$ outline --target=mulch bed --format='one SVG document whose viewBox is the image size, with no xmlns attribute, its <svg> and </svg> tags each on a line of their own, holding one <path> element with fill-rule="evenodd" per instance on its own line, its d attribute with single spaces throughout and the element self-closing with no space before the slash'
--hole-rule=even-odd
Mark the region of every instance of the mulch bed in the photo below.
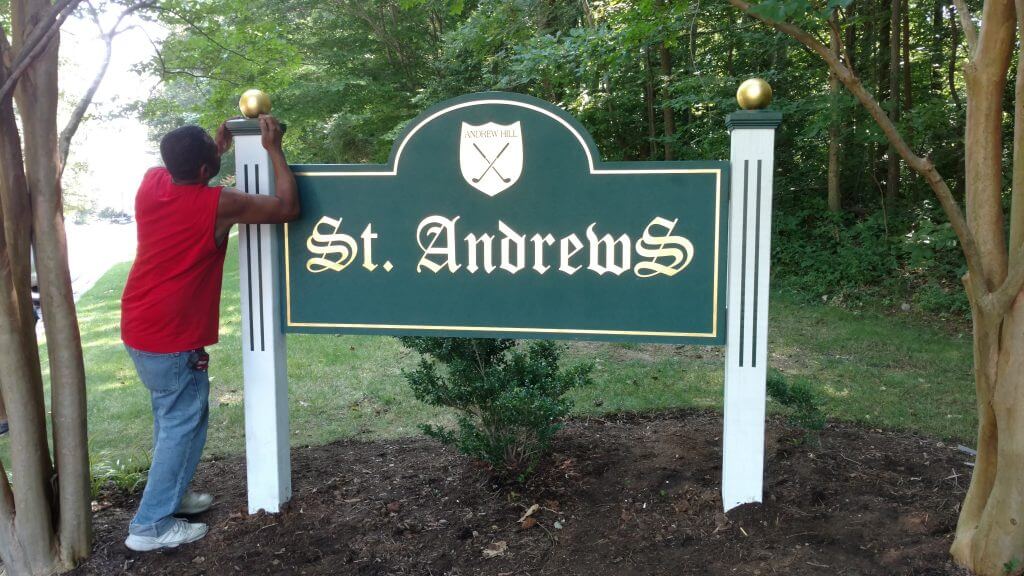
<svg viewBox="0 0 1024 576">
<path fill-rule="evenodd" d="M 112 491 L 97 504 L 95 554 L 73 574 L 86 575 L 419 575 L 690 575 L 962 575 L 947 559 L 958 508 L 970 477 L 964 455 L 950 445 L 917 435 L 831 424 L 816 440 L 775 420 L 769 425 L 765 502 L 722 514 L 719 494 L 722 420 L 716 413 L 682 412 L 573 421 L 559 434 L 544 472 L 524 487 L 500 487 L 454 451 L 422 438 L 381 441 L 350 440 L 293 451 L 294 499 L 282 515 L 246 515 L 244 458 L 235 458 L 201 463 L 195 486 L 218 496 L 216 508 L 198 518 L 212 527 L 203 541 L 166 552 L 135 554 L 122 544 L 137 496 Z M 527 520 L 520 520 L 535 503 L 540 506 Z"/>
</svg>

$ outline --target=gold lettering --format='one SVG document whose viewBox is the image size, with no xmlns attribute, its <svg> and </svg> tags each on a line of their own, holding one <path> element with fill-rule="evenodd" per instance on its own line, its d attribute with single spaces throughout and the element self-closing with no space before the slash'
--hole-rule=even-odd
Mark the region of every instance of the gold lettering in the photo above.
<svg viewBox="0 0 1024 576">
<path fill-rule="evenodd" d="M 307 249 L 316 256 L 308 260 L 306 266 L 308 271 L 315 274 L 327 271 L 340 272 L 350 265 L 356 258 L 359 250 L 355 240 L 352 236 L 340 232 L 342 221 L 341 217 L 337 220 L 324 216 L 317 223 L 314 227 L 312 235 L 307 239 Z"/>
<path fill-rule="evenodd" d="M 641 241 L 637 243 L 636 250 L 639 256 L 651 260 L 638 263 L 634 269 L 634 273 L 641 278 L 647 278 L 659 275 L 674 276 L 689 266 L 693 259 L 695 251 L 692 242 L 684 237 L 671 235 L 679 219 L 670 221 L 656 216 L 645 229 Z M 656 227 L 664 228 L 664 232 L 661 236 L 654 235 L 652 229 Z M 667 265 L 657 262 L 662 258 L 670 258 L 672 262 Z"/>
<path fill-rule="evenodd" d="M 378 238 L 377 234 L 372 231 L 372 223 L 369 223 L 361 235 L 361 238 L 363 242 L 363 248 L 364 260 L 363 267 L 372 273 L 378 266 L 373 262 L 372 243 L 373 240 Z"/>
</svg>

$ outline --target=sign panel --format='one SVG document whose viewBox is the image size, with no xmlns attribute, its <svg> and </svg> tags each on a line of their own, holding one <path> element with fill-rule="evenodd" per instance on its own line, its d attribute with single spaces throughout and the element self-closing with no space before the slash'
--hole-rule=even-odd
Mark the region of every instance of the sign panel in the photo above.
<svg viewBox="0 0 1024 576">
<path fill-rule="evenodd" d="M 589 135 L 576 120 L 558 108 L 529 96 L 486 92 L 441 103 L 412 122 L 396 142 L 387 165 L 294 165 L 302 204 L 302 218 L 283 227 L 284 324 L 287 332 L 333 332 L 407 335 L 614 340 L 724 344 L 729 171 L 727 162 L 602 162 Z"/>
</svg>

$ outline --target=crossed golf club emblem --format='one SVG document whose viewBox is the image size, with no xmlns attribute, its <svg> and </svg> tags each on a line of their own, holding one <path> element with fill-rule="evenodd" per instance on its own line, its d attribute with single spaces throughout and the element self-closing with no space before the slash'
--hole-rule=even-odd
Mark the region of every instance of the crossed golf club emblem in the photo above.
<svg viewBox="0 0 1024 576">
<path fill-rule="evenodd" d="M 506 142 L 504 146 L 492 160 L 486 155 L 476 143 L 472 145 L 488 164 L 487 168 L 476 178 L 472 178 L 472 183 L 479 183 L 488 173 L 492 171 L 506 184 L 512 180 L 504 177 L 498 170 L 495 165 L 508 148 L 510 143 Z"/>
</svg>

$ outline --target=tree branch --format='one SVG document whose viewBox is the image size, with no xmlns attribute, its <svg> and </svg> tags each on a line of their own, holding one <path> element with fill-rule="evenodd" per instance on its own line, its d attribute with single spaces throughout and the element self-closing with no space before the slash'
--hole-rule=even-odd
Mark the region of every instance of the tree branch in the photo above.
<svg viewBox="0 0 1024 576">
<path fill-rule="evenodd" d="M 966 4 L 965 0 L 953 0 L 958 14 L 968 47 L 969 58 L 973 58 L 977 43 L 977 30 L 972 19 L 968 8 Z"/>
<path fill-rule="evenodd" d="M 133 13 L 145 8 L 153 6 L 157 0 L 145 0 L 128 7 L 123 11 L 109 31 L 104 31 L 100 23 L 95 9 L 92 4 L 88 3 L 91 16 L 98 29 L 105 44 L 105 53 L 100 67 L 91 84 L 76 106 L 67 124 L 59 135 L 58 146 L 59 153 L 58 178 L 62 177 L 70 151 L 71 142 L 79 127 L 94 97 L 106 75 L 112 56 L 112 47 L 114 38 L 123 31 L 119 29 L 124 19 Z"/>
<path fill-rule="evenodd" d="M 59 32 L 60 28 L 82 0 L 61 0 L 29 34 L 19 53 L 12 64 L 12 71 L 0 89 L 0 100 L 7 98 L 11 93 L 20 78 L 36 58 L 46 50 L 52 40 Z M 56 8 L 61 5 L 65 7 L 56 14 L 56 20 L 48 28 L 41 23 L 48 21 Z"/>
<path fill-rule="evenodd" d="M 44 24 L 48 22 L 51 23 L 66 11 L 72 12 L 82 0 L 60 0 L 52 6 L 48 12 L 40 18 L 38 24 L 28 33 L 23 42 L 18 43 L 16 39 L 14 41 L 19 44 L 19 51 L 31 50 L 39 41 L 43 36 L 49 33 L 49 29 Z"/>
<path fill-rule="evenodd" d="M 260 64 L 239 51 L 228 47 L 219 42 L 212 36 L 198 25 L 179 13 L 167 7 L 160 6 L 155 8 L 158 11 L 169 13 L 183 22 L 192 29 L 205 38 L 212 44 L 222 50 L 235 55 L 252 64 Z"/>
<path fill-rule="evenodd" d="M 768 25 L 800 42 L 819 56 L 868 112 L 879 126 L 890 143 L 907 164 L 912 169 L 925 179 L 939 200 L 960 242 L 977 296 L 982 299 L 990 293 L 985 281 L 984 263 L 979 252 L 973 233 L 967 223 L 962 210 L 954 198 L 950 189 L 931 161 L 916 155 L 910 148 L 886 113 L 865 88 L 854 72 L 846 66 L 825 46 L 806 31 L 790 23 L 776 21 L 750 11 L 751 5 L 743 0 L 728 0 L 732 5 L 748 15 Z"/>
</svg>

